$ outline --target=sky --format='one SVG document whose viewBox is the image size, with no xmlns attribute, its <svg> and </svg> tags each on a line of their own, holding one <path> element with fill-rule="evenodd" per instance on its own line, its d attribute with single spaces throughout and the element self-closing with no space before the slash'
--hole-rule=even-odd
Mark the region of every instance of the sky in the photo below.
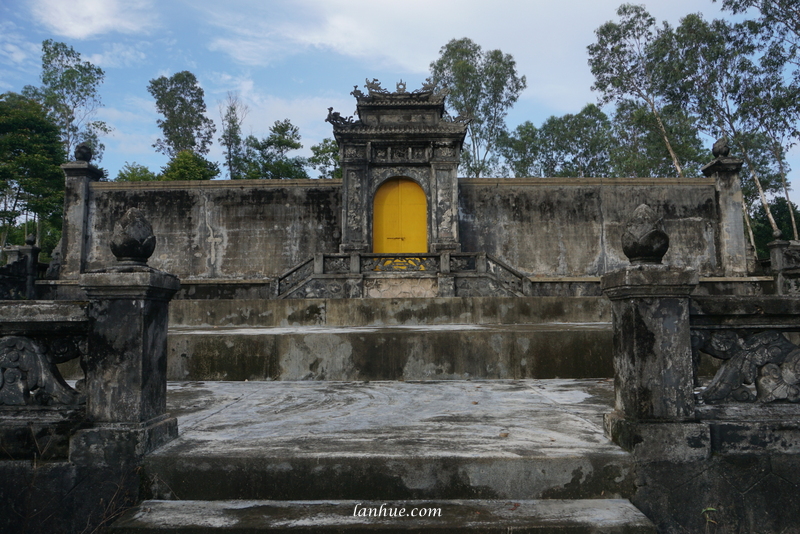
<svg viewBox="0 0 800 534">
<path fill-rule="evenodd" d="M 106 72 L 100 91 L 103 105 L 96 116 L 114 129 L 102 139 L 107 148 L 100 164 L 113 178 L 127 161 L 142 164 L 157 172 L 168 160 L 151 146 L 160 135 L 154 101 L 146 88 L 151 79 L 185 70 L 193 71 L 204 91 L 209 116 L 219 127 L 208 159 L 221 162 L 219 105 L 230 91 L 238 94 L 249 108 L 243 131 L 264 138 L 275 121 L 288 118 L 299 128 L 304 147 L 297 155 L 309 156 L 311 146 L 332 135 L 330 124 L 323 122 L 331 105 L 344 116 L 355 114 L 355 99 L 349 94 L 357 84 L 362 90 L 366 79 L 378 78 L 390 90 L 402 79 L 411 91 L 421 86 L 442 46 L 453 38 L 469 37 L 485 50 L 499 49 L 515 58 L 519 73 L 527 77 L 527 87 L 506 120 L 510 129 L 527 120 L 539 125 L 550 116 L 578 112 L 588 103 L 597 103 L 586 47 L 594 42 L 594 29 L 613 19 L 622 0 L 407 0 L 401 1 L 311 0 L 0 0 L 0 92 L 19 91 L 26 85 L 38 85 L 41 68 L 41 41 L 48 39 L 64 42 Z M 727 17 L 712 0 L 653 0 L 644 3 L 655 19 L 675 25 L 688 13 L 702 13 L 707 19 Z M 795 151 L 789 161 L 800 165 L 800 157 Z"/>
</svg>

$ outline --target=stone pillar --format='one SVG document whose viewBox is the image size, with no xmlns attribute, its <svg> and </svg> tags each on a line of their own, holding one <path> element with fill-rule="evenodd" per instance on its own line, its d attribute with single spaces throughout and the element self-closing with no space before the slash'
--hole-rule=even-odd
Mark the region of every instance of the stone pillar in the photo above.
<svg viewBox="0 0 800 534">
<path fill-rule="evenodd" d="M 768 244 L 770 251 L 770 270 L 775 278 L 776 294 L 781 295 L 800 295 L 800 242 L 795 241 L 775 240 Z"/>
<path fill-rule="evenodd" d="M 671 268 L 660 263 L 669 246 L 669 239 L 663 229 L 663 220 L 646 205 L 640 205 L 627 225 L 622 239 L 624 251 L 633 265 L 604 275 L 600 280 L 604 294 L 612 301 L 613 352 L 615 375 L 615 411 L 605 416 L 605 429 L 610 438 L 627 450 L 643 455 L 652 454 L 657 457 L 666 458 L 672 455 L 707 455 L 708 436 L 705 427 L 685 423 L 694 420 L 693 371 L 689 315 L 690 295 L 698 283 L 698 273 L 689 269 Z"/>
<path fill-rule="evenodd" d="M 35 245 L 35 236 L 32 234 L 26 238 L 26 245 L 19 248 L 19 254 L 26 259 L 26 299 L 33 300 L 37 298 L 35 282 L 38 274 L 38 260 L 41 249 Z"/>
<path fill-rule="evenodd" d="M 725 139 L 715 142 L 713 153 L 716 158 L 702 169 L 703 174 L 708 177 L 714 177 L 716 181 L 717 201 L 719 213 L 718 248 L 717 256 L 722 276 L 744 276 L 748 275 L 747 264 L 747 249 L 743 217 L 743 199 L 739 174 L 743 164 L 742 160 L 730 156 Z"/>
<path fill-rule="evenodd" d="M 76 151 L 76 155 L 88 159 L 76 161 L 62 165 L 65 176 L 65 189 L 64 208 L 62 228 L 62 247 L 61 252 L 62 262 L 59 275 L 61 279 L 78 279 L 85 269 L 88 236 L 89 232 L 88 221 L 90 190 L 90 184 L 97 181 L 103 176 L 101 171 L 89 163 L 91 159 L 91 152 L 86 155 L 85 145 L 81 144 Z M 81 153 L 77 152 L 81 147 L 85 147 Z"/>
<path fill-rule="evenodd" d="M 78 432 L 73 439 L 69 455 L 72 460 L 112 462 L 117 454 L 121 461 L 136 459 L 165 442 L 177 436 L 177 421 L 166 414 L 166 387 L 168 304 L 181 285 L 177 277 L 148 267 L 145 262 L 155 248 L 155 239 L 150 226 L 138 210 L 131 208 L 115 226 L 111 247 L 118 260 L 118 265 L 103 272 L 88 273 L 81 276 L 80 283 L 89 298 L 91 325 L 88 340 L 88 350 L 86 375 L 87 419 L 93 424 L 92 428 Z"/>
<path fill-rule="evenodd" d="M 698 274 L 692 270 L 674 269 L 661 265 L 638 265 L 621 269 L 604 275 L 601 282 L 604 293 L 612 301 L 613 333 L 613 348 L 615 375 L 616 411 L 631 420 L 664 420 L 679 421 L 694 417 L 693 378 L 691 339 L 689 324 L 689 296 L 698 283 Z"/>
</svg>

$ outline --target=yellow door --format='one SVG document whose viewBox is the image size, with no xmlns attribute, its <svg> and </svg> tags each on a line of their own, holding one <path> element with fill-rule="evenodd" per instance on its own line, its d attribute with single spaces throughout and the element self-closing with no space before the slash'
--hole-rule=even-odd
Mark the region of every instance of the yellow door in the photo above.
<svg viewBox="0 0 800 534">
<path fill-rule="evenodd" d="M 373 247 L 373 253 L 427 253 L 427 203 L 425 194 L 422 188 L 412 180 L 403 178 L 393 178 L 384 183 L 377 191 L 374 198 Z"/>
</svg>

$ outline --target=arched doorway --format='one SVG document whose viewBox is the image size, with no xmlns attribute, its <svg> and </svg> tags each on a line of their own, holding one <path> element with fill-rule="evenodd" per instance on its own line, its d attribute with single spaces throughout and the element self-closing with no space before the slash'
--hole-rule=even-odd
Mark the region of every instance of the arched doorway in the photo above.
<svg viewBox="0 0 800 534">
<path fill-rule="evenodd" d="M 373 253 L 428 253 L 427 208 L 427 200 L 424 190 L 413 180 L 406 178 L 391 178 L 381 185 L 375 194 L 373 204 Z"/>
</svg>

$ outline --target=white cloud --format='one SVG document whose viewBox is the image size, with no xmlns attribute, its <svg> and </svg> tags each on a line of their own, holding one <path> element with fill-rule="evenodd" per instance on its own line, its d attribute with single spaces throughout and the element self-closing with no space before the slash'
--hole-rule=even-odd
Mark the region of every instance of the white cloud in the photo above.
<svg viewBox="0 0 800 534">
<path fill-rule="evenodd" d="M 27 67 L 38 65 L 41 51 L 41 43 L 33 42 L 25 38 L 20 30 L 16 25 L 9 21 L 2 21 L 0 24 L 0 63 L 12 65 L 15 67 Z"/>
<path fill-rule="evenodd" d="M 146 58 L 146 54 L 137 48 L 137 47 L 114 42 L 115 43 L 106 44 L 102 53 L 89 55 L 86 59 L 92 63 L 101 67 L 108 68 L 112 68 L 129 67 L 143 62 Z"/>
<path fill-rule="evenodd" d="M 30 4 L 32 16 L 57 35 L 77 39 L 84 39 L 103 34 L 114 32 L 129 34 L 148 33 L 155 22 L 155 10 L 152 0 L 72 0 L 68 2 L 61 0 L 33 0 Z"/>
<path fill-rule="evenodd" d="M 529 88 L 522 97 L 559 110 L 575 111 L 596 97 L 589 91 L 593 80 L 588 68 L 586 48 L 594 39 L 594 30 L 606 21 L 614 19 L 621 0 L 596 0 L 592 2 L 569 0 L 554 2 L 550 0 L 496 0 L 491 3 L 481 0 L 406 0 L 402 2 L 356 2 L 348 0 L 274 0 L 268 3 L 255 0 L 239 0 L 235 8 L 206 0 L 201 0 L 192 5 L 204 13 L 207 22 L 220 28 L 223 32 L 210 40 L 210 48 L 227 54 L 237 62 L 252 66 L 267 66 L 292 55 L 324 50 L 363 61 L 375 68 L 397 71 L 399 76 L 414 74 L 424 77 L 431 61 L 438 57 L 440 47 L 453 38 L 469 37 L 486 49 L 498 48 L 516 58 L 519 73 L 527 75 Z M 649 8 L 658 21 L 666 19 L 675 25 L 679 17 L 699 9 L 695 0 L 676 0 L 668 4 L 660 3 Z M 721 16 L 718 5 L 710 3 L 700 9 L 712 16 Z"/>
</svg>

